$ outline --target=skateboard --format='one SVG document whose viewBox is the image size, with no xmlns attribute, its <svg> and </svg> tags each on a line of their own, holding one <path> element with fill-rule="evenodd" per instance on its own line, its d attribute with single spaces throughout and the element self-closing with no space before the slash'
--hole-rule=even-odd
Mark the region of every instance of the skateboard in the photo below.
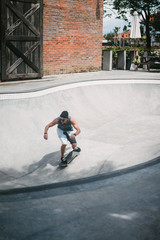
<svg viewBox="0 0 160 240">
<path fill-rule="evenodd" d="M 73 150 L 66 155 L 65 158 L 65 159 L 67 163 L 60 162 L 59 166 L 62 167 L 67 167 L 69 163 L 70 165 L 71 161 L 79 155 L 81 150 L 79 147 L 77 150 Z"/>
</svg>

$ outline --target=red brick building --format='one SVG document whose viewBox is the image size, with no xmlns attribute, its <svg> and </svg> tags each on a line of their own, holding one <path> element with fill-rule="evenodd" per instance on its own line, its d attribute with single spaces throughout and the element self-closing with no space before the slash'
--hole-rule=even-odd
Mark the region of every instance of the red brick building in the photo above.
<svg viewBox="0 0 160 240">
<path fill-rule="evenodd" d="M 28 79 L 39 78 L 45 75 L 91 71 L 97 71 L 101 69 L 102 49 L 103 0 L 13 0 L 0 0 L 0 28 L 1 32 L 0 39 L 0 81 L 5 81 L 15 79 Z"/>
<path fill-rule="evenodd" d="M 43 17 L 43 75 L 80 72 L 89 71 L 97 71 L 101 69 L 102 49 L 102 35 L 103 13 L 103 0 L 44 0 Z"/>
</svg>

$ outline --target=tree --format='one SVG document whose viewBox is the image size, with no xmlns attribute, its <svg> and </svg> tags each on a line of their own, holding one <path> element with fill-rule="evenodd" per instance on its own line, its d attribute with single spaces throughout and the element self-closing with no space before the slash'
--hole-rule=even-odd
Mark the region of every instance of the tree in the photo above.
<svg viewBox="0 0 160 240">
<path fill-rule="evenodd" d="M 126 32 L 127 31 L 127 27 L 128 26 L 124 25 L 123 30 L 123 32 Z"/>
<path fill-rule="evenodd" d="M 115 45 L 119 44 L 118 43 L 118 40 L 121 46 L 121 41 L 120 43 L 121 39 L 118 38 L 118 33 L 120 29 L 120 27 L 115 27 L 113 31 L 114 31 L 114 36 L 116 37 L 115 40 Z"/>
<path fill-rule="evenodd" d="M 113 40 L 114 34 L 115 33 L 112 32 L 108 33 L 105 37 L 105 39 L 109 40 L 108 41 L 108 45 L 113 45 L 114 43 L 114 38 Z"/>
<path fill-rule="evenodd" d="M 160 8 L 160 4 L 159 6 L 160 0 L 113 0 L 113 8 L 118 11 L 118 15 L 119 15 L 125 20 L 127 19 L 126 15 L 129 11 L 132 16 L 134 11 L 137 11 L 139 15 L 141 15 L 146 28 L 146 32 L 147 48 L 151 49 L 151 45 L 150 26 L 150 18 L 152 14 L 157 12 Z"/>
<path fill-rule="evenodd" d="M 118 33 L 120 29 L 120 27 L 115 27 L 113 31 L 114 31 L 115 36 L 117 36 Z"/>
<path fill-rule="evenodd" d="M 113 13 L 114 15 L 113 4 L 113 0 L 103 0 L 104 2 L 104 17 L 111 17 L 112 15 Z"/>
<path fill-rule="evenodd" d="M 151 25 L 154 27 L 155 31 L 160 31 L 160 12 L 158 12 L 158 13 L 153 15 L 152 18 Z"/>
</svg>

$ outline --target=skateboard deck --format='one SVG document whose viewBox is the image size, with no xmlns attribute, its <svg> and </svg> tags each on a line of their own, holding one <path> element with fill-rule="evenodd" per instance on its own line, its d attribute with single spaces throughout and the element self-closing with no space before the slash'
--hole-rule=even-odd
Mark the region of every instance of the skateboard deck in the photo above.
<svg viewBox="0 0 160 240">
<path fill-rule="evenodd" d="M 63 163 L 61 161 L 59 165 L 61 166 L 59 167 L 67 167 L 70 162 L 80 154 L 81 149 L 79 148 L 78 147 L 78 151 L 73 150 L 66 155 L 68 156 L 65 156 L 65 159 L 67 163 Z"/>
</svg>

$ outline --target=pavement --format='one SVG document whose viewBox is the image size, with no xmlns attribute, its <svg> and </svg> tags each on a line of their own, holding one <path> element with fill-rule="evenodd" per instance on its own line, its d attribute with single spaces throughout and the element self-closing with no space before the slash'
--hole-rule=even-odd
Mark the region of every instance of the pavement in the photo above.
<svg viewBox="0 0 160 240">
<path fill-rule="evenodd" d="M 42 240 L 64 240 L 86 240 L 160 240 L 160 150 L 159 146 L 160 132 L 160 74 L 155 71 L 151 72 L 139 71 L 135 72 L 127 71 L 101 72 L 51 76 L 38 80 L 18 82 L 0 83 L 0 118 L 1 134 L 0 143 L 1 147 L 0 156 L 0 240 Z M 56 135 L 56 127 L 50 129 L 48 142 L 43 139 L 44 126 L 55 117 L 66 108 L 76 120 L 82 131 L 77 138 L 78 144 L 82 149 L 81 153 L 65 170 L 60 170 L 58 166 L 60 155 L 59 149 L 60 143 Z M 66 151 L 70 150 L 70 145 Z"/>
<path fill-rule="evenodd" d="M 6 194 L 0 195 L 0 240 L 88 240 L 117 240 L 121 239 L 126 240 L 160 240 L 160 189 L 159 185 L 160 179 L 160 163 L 152 166 L 130 173 L 119 176 L 88 183 L 65 187 L 46 189 L 39 191 L 27 192 L 16 194 Z"/>
<path fill-rule="evenodd" d="M 1 148 L 0 155 L 0 191 L 7 190 L 34 187 L 86 178 L 110 173 L 132 167 L 135 167 L 140 164 L 146 164 L 152 160 L 157 161 L 160 155 L 159 141 L 160 137 L 160 76 L 158 72 L 154 72 L 139 71 L 135 72 L 129 71 L 110 71 L 49 76 L 42 79 L 36 80 L 0 83 L 0 119 L 1 133 L 0 144 Z M 49 139 L 45 142 L 43 135 L 45 125 L 60 115 L 63 110 L 68 110 L 70 114 L 76 121 L 81 129 L 81 134 L 77 137 L 78 145 L 82 150 L 81 154 L 66 168 L 62 170 L 59 168 L 60 154 L 60 142 L 57 136 L 56 127 L 49 129 Z M 67 147 L 67 153 L 71 150 L 69 143 Z"/>
</svg>

